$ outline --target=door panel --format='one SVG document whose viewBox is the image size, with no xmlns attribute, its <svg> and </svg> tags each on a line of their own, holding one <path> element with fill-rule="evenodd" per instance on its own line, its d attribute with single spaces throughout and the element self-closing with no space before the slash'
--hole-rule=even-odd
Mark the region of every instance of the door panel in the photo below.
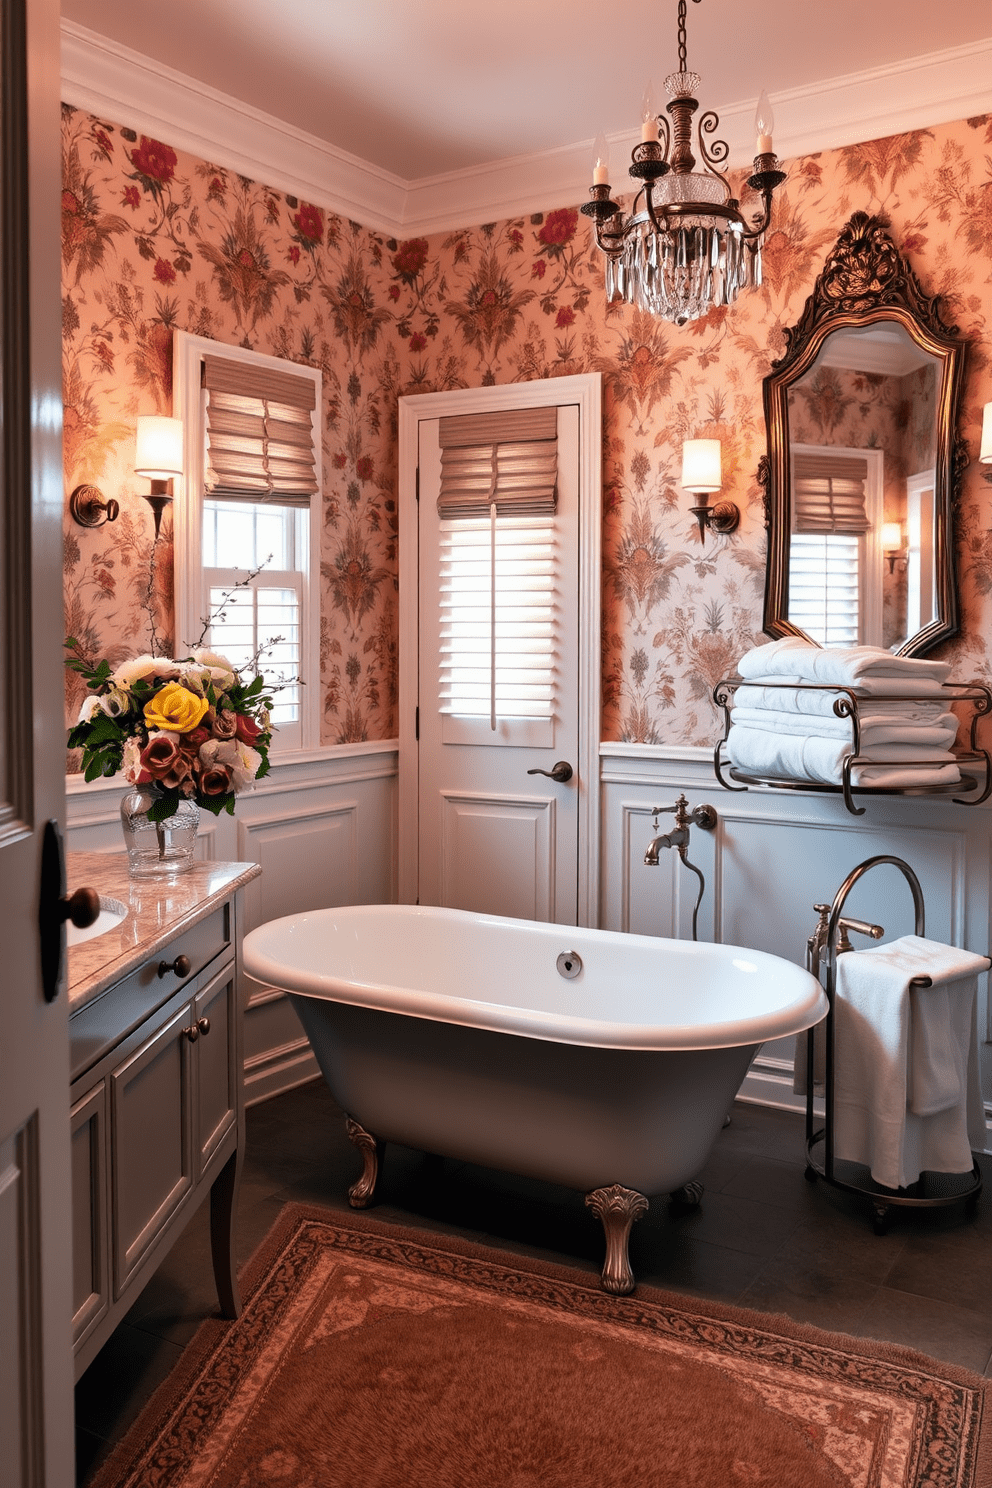
<svg viewBox="0 0 992 1488">
<path fill-rule="evenodd" d="M 196 1116 L 195 1131 L 197 1180 L 202 1176 L 219 1144 L 236 1120 L 237 1083 L 235 1021 L 236 1017 L 236 988 L 234 971 L 233 966 L 197 995 L 194 1002 L 194 1017 L 201 1032 L 196 1044 Z M 202 1033 L 202 1019 L 208 1019 L 208 1033 Z"/>
<path fill-rule="evenodd" d="M 72 1171 L 73 1337 L 76 1344 L 107 1310 L 109 1301 L 106 1165 L 107 1131 L 106 1082 L 102 1080 L 76 1102 L 71 1113 Z"/>
<path fill-rule="evenodd" d="M 546 722 L 500 719 L 494 731 L 487 719 L 464 719 L 440 714 L 438 702 L 441 661 L 441 587 L 438 559 L 441 527 L 436 504 L 441 480 L 437 418 L 419 422 L 420 501 L 419 506 L 419 902 L 575 924 L 578 910 L 579 695 L 578 626 L 579 560 L 579 410 L 575 404 L 558 405 L 558 497 L 555 518 L 555 598 L 558 637 L 554 717 Z M 530 770 L 549 771 L 559 759 L 573 766 L 573 777 L 562 785 Z"/>
</svg>

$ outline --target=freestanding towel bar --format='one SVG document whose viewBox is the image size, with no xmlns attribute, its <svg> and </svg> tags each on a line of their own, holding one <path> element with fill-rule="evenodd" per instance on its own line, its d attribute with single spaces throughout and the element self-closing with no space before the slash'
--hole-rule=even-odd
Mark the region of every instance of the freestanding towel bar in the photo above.
<svg viewBox="0 0 992 1488">
<path fill-rule="evenodd" d="M 849 930 L 878 940 L 884 933 L 883 927 L 841 916 L 844 905 L 855 884 L 871 869 L 888 863 L 903 873 L 913 895 L 916 936 L 925 935 L 925 913 L 922 889 L 916 874 L 903 859 L 890 855 L 876 855 L 860 863 L 847 876 L 830 905 L 814 905 L 820 921 L 807 943 L 807 968 L 821 981 L 821 968 L 826 968 L 825 989 L 830 1009 L 822 1024 L 808 1032 L 806 1055 L 806 1181 L 815 1182 L 819 1177 L 837 1189 L 865 1195 L 872 1201 L 874 1233 L 885 1234 L 891 1207 L 934 1208 L 964 1201 L 972 1212 L 982 1189 L 982 1173 L 975 1162 L 970 1173 L 955 1174 L 922 1173 L 918 1181 L 906 1189 L 892 1190 L 877 1184 L 863 1165 L 834 1158 L 834 1088 L 835 1084 L 834 1013 L 837 956 L 853 948 L 848 937 Z M 815 1040 L 824 1036 L 824 1122 L 817 1131 L 814 1107 Z M 930 977 L 913 978 L 910 986 L 931 986 Z M 822 1163 L 815 1150 L 822 1143 Z"/>
</svg>

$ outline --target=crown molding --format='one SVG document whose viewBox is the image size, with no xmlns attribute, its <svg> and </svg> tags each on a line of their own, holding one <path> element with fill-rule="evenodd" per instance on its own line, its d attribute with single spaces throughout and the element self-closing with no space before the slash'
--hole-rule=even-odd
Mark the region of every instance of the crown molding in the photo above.
<svg viewBox="0 0 992 1488">
<path fill-rule="evenodd" d="M 65 102 L 130 127 L 391 236 L 409 236 L 439 232 L 575 204 L 588 194 L 590 143 L 499 160 L 451 173 L 407 181 L 65 18 L 62 22 L 62 91 Z M 992 42 L 992 38 L 775 94 L 773 101 L 779 121 L 775 137 L 777 153 L 785 160 L 992 111 Z M 721 135 L 729 143 L 731 168 L 749 165 L 753 148 L 753 100 L 720 106 Z M 640 136 L 633 132 L 611 136 L 615 177 L 624 175 L 619 165 Z"/>
</svg>

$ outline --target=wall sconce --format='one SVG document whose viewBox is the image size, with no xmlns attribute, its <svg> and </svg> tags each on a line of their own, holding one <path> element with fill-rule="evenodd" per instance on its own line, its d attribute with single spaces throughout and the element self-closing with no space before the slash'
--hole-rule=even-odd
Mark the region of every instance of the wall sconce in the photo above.
<svg viewBox="0 0 992 1488">
<path fill-rule="evenodd" d="M 155 539 L 159 537 L 162 509 L 172 501 L 171 478 L 183 474 L 183 423 L 180 419 L 158 416 L 140 416 L 137 421 L 137 431 L 134 474 L 151 478 L 151 491 L 145 498 L 153 508 Z M 104 499 L 101 489 L 91 484 L 84 484 L 75 488 L 70 496 L 69 505 L 70 514 L 79 525 L 91 528 L 116 521 L 120 512 L 120 503 L 112 498 Z"/>
<path fill-rule="evenodd" d="M 153 509 L 155 541 L 159 536 L 163 508 L 173 500 L 171 485 L 172 477 L 183 474 L 184 430 L 181 419 L 159 416 L 140 416 L 137 421 L 137 433 L 134 472 L 151 480 L 151 492 L 144 496 Z"/>
<path fill-rule="evenodd" d="M 721 445 L 719 439 L 684 440 L 681 483 L 684 490 L 703 499 L 690 509 L 698 524 L 701 544 L 704 540 L 706 527 L 720 534 L 734 532 L 740 524 L 740 510 L 733 502 L 721 501 L 711 506 L 706 498 L 720 490 L 722 485 L 721 458 Z"/>
<path fill-rule="evenodd" d="M 982 431 L 979 458 L 981 464 L 992 467 L 992 402 L 984 405 Z M 982 471 L 983 478 L 988 482 L 992 483 L 992 468 Z"/>
<path fill-rule="evenodd" d="M 894 573 L 896 563 L 900 562 L 908 567 L 908 556 L 905 550 L 902 527 L 901 523 L 895 522 L 883 523 L 881 534 L 881 543 L 888 565 L 890 574 Z"/>
</svg>

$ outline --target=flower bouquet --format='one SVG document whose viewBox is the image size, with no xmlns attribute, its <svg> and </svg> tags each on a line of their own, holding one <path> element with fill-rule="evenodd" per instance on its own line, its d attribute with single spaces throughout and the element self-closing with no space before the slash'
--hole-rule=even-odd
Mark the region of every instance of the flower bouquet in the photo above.
<svg viewBox="0 0 992 1488">
<path fill-rule="evenodd" d="M 67 666 L 84 677 L 90 689 L 68 738 L 69 746 L 82 748 L 83 775 L 87 781 L 120 773 L 136 789 L 122 804 L 122 816 L 133 872 L 137 861 L 129 826 L 137 818 L 156 827 L 157 859 L 176 870 L 179 858 L 191 858 L 200 807 L 216 815 L 223 811 L 233 814 L 235 798 L 268 772 L 269 712 L 272 703 L 260 674 L 246 684 L 229 661 L 210 651 L 195 648 L 187 658 L 175 659 L 145 655 L 125 662 L 112 671 L 106 659 L 94 664 L 85 658 L 77 641 L 69 637 Z M 178 843 L 181 822 L 187 823 L 188 844 L 174 850 L 163 824 L 171 821 L 170 831 Z"/>
</svg>

